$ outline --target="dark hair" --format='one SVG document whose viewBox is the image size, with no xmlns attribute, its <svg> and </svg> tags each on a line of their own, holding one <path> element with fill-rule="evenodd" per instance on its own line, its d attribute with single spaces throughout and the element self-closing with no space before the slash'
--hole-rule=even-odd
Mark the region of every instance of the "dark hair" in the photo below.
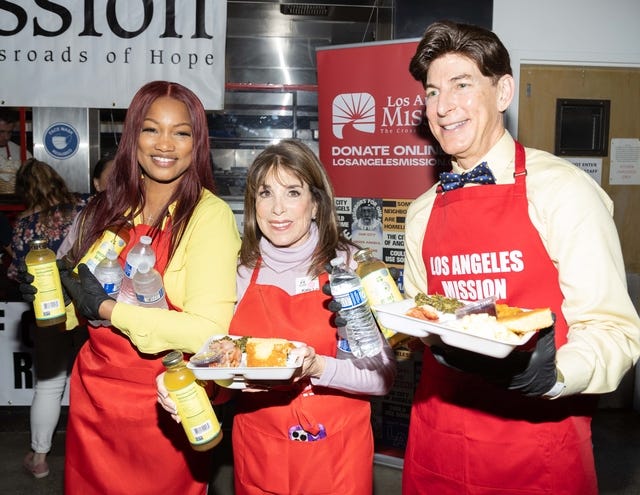
<svg viewBox="0 0 640 495">
<path fill-rule="evenodd" d="M 108 226 L 124 227 L 127 222 L 133 224 L 133 220 L 143 209 L 146 201 L 143 177 L 137 158 L 137 144 L 143 122 L 151 106 L 158 98 L 169 97 L 184 103 L 188 110 L 191 122 L 193 143 L 192 161 L 166 205 L 164 212 L 152 226 L 152 236 L 157 234 L 168 211 L 168 205 L 176 203 L 171 220 L 171 239 L 169 253 L 169 260 L 180 241 L 185 228 L 200 198 L 203 188 L 214 191 L 214 183 L 210 160 L 208 128 L 205 110 L 200 100 L 191 90 L 177 83 L 165 81 L 154 81 L 144 85 L 135 94 L 127 111 L 120 143 L 114 159 L 114 165 L 104 194 L 98 194 L 81 213 L 83 225 L 82 235 L 74 247 L 74 257 L 79 257 L 79 253 L 85 253 Z"/>
<path fill-rule="evenodd" d="M 336 250 L 346 251 L 349 255 L 349 246 L 356 246 L 347 239 L 339 228 L 334 202 L 333 188 L 322 164 L 313 151 L 306 145 L 300 141 L 288 138 L 266 148 L 256 157 L 249 169 L 247 176 L 244 206 L 244 230 L 240 253 L 240 264 L 249 267 L 254 267 L 260 255 L 259 242 L 263 235 L 258 227 L 256 215 L 256 201 L 257 195 L 267 176 L 272 170 L 275 174 L 282 169 L 292 173 L 304 183 L 308 185 L 317 209 L 315 221 L 318 227 L 320 238 L 312 256 L 310 275 L 316 276 L 324 271 L 324 265 L 336 256 Z"/>
<path fill-rule="evenodd" d="M 4 107 L 0 109 L 0 122 L 5 122 L 9 124 L 15 123 L 19 120 L 17 111 Z"/>
<path fill-rule="evenodd" d="M 97 179 L 99 180 L 106 166 L 110 161 L 114 160 L 115 153 L 109 152 L 102 156 L 95 164 L 92 176 L 93 179 Z"/>
<path fill-rule="evenodd" d="M 512 75 L 509 53 L 498 37 L 491 31 L 478 26 L 448 21 L 440 21 L 432 24 L 428 27 L 417 47 L 416 52 L 412 58 L 409 66 L 409 70 L 413 77 L 425 86 L 429 67 L 434 60 L 444 55 L 451 53 L 462 55 L 474 61 L 479 69 L 481 74 L 492 79 L 495 83 L 505 74 Z"/>
<path fill-rule="evenodd" d="M 50 165 L 34 158 L 30 158 L 19 168 L 16 174 L 16 179 L 15 192 L 24 202 L 27 209 L 45 212 L 50 209 L 58 205 L 65 204 L 75 204 L 77 200 L 74 194 L 70 192 L 64 180 Z"/>
</svg>

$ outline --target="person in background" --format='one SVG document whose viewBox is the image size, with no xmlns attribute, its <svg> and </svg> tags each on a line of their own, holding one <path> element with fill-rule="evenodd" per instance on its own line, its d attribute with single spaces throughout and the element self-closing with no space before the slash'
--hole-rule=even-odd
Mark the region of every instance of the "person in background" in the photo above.
<svg viewBox="0 0 640 495">
<path fill-rule="evenodd" d="M 414 397 L 403 474 L 403 493 L 448 495 L 509 493 L 594 495 L 598 493 L 591 438 L 591 420 L 598 394 L 614 391 L 627 371 L 634 366 L 640 353 L 640 321 L 626 290 L 625 270 L 609 197 L 588 175 L 569 162 L 539 150 L 522 147 L 505 129 L 503 115 L 516 93 L 508 52 L 495 33 L 480 27 L 446 21 L 429 25 L 410 63 L 410 73 L 425 86 L 426 115 L 431 131 L 444 151 L 453 157 L 453 174 L 441 174 L 440 181 L 410 205 L 406 220 L 404 285 L 407 296 L 413 297 L 420 292 L 473 300 L 495 295 L 499 302 L 524 308 L 552 308 L 556 324 L 537 333 L 529 349 L 517 349 L 502 360 L 450 347 L 435 336 L 427 337 L 421 379 Z M 457 263 L 471 252 L 484 261 L 470 274 Z"/>
<path fill-rule="evenodd" d="M 93 172 L 92 179 L 92 183 L 93 187 L 96 192 L 101 192 L 106 189 L 106 185 L 109 175 L 114 163 L 114 154 L 109 153 L 105 155 L 96 162 Z"/>
<path fill-rule="evenodd" d="M 30 240 L 41 238 L 48 240 L 48 247 L 55 252 L 67 234 L 71 224 L 78 213 L 86 204 L 88 196 L 70 192 L 63 178 L 49 165 L 31 157 L 18 171 L 16 178 L 16 194 L 24 203 L 26 209 L 17 216 L 10 248 L 14 256 L 6 276 L 17 281 L 17 267 L 22 264 L 30 248 Z M 50 472 L 46 457 L 51 448 L 53 435 L 59 419 L 62 400 L 68 375 L 75 355 L 88 336 L 86 328 L 81 326 L 67 332 L 61 332 L 58 327 L 35 328 L 35 321 L 32 314 L 29 320 L 34 333 L 36 379 L 33 399 L 30 410 L 31 452 L 27 454 L 23 462 L 25 469 L 37 478 L 46 477 Z"/>
<path fill-rule="evenodd" d="M 296 140 L 284 140 L 260 152 L 249 169 L 246 183 L 244 229 L 238 274 L 238 301 L 229 334 L 282 338 L 307 344 L 291 352 L 304 355 L 300 374 L 292 385 L 275 387 L 268 391 L 247 390 L 236 396 L 232 437 L 236 494 L 305 494 L 336 493 L 370 495 L 372 491 L 373 443 L 368 396 L 387 394 L 396 378 L 395 355 L 386 341 L 382 352 L 373 357 L 358 359 L 341 350 L 336 328 L 330 323 L 333 313 L 326 307 L 331 299 L 321 291 L 328 278 L 325 265 L 339 253 L 356 266 L 351 256 L 357 248 L 343 236 L 338 226 L 332 187 L 321 163 L 310 148 Z M 158 382 L 159 401 L 165 409 L 175 414 L 175 405 L 168 397 L 160 375 Z"/>
<path fill-rule="evenodd" d="M 15 175 L 22 162 L 20 145 L 14 143 L 11 139 L 18 121 L 18 114 L 14 110 L 7 108 L 0 108 L 0 193 L 5 194 L 13 194 L 15 191 Z M 25 155 L 27 159 L 33 157 L 27 149 Z"/>
<path fill-rule="evenodd" d="M 118 259 L 123 263 L 129 250 L 144 235 L 152 236 L 157 259 L 155 267 L 163 277 L 169 309 L 149 308 L 118 302 L 107 296 L 99 283 L 84 264 L 78 265 L 79 280 L 72 276 L 68 265 L 61 267 L 61 278 L 76 310 L 87 320 L 110 320 L 111 327 L 89 327 L 89 343 L 79 351 L 71 376 L 70 405 L 66 438 L 65 493 L 110 494 L 206 494 L 212 453 L 193 451 L 182 428 L 157 408 L 155 378 L 163 370 L 162 357 L 173 349 L 194 354 L 213 334 L 226 334 L 236 299 L 235 275 L 240 241 L 233 212 L 225 202 L 212 193 L 214 186 L 210 162 L 208 129 L 204 108 L 195 93 L 180 84 L 155 80 L 137 90 L 127 112 L 121 140 L 106 189 L 95 196 L 80 215 L 78 237 L 69 254 L 75 263 L 110 225 L 124 230 L 130 224 L 130 240 Z M 68 322 L 74 315 L 68 310 Z"/>
</svg>

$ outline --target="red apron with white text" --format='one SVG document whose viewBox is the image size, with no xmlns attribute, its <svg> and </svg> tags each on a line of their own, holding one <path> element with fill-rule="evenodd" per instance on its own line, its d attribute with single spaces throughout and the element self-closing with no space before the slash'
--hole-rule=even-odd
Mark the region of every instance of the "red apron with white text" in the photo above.
<svg viewBox="0 0 640 495">
<path fill-rule="evenodd" d="M 490 385 L 476 376 L 456 371 L 437 363 L 430 352 L 426 349 L 420 383 L 413 402 L 408 443 L 404 461 L 403 494 L 464 495 L 535 495 L 597 495 L 597 486 L 592 449 L 590 425 L 594 402 L 592 398 L 579 396 L 549 400 L 528 397 Z M 423 249 L 429 292 L 473 301 L 496 294 L 500 302 L 526 308 L 551 307 L 556 316 L 556 347 L 566 342 L 567 325 L 561 311 L 562 295 L 558 281 L 558 273 L 529 217 L 527 207 L 525 154 L 521 145 L 516 143 L 515 184 L 472 186 L 438 194 L 427 226 Z"/>
<path fill-rule="evenodd" d="M 127 338 L 114 327 L 89 327 L 89 340 L 80 351 L 74 365 L 70 385 L 70 409 L 66 438 L 65 479 L 65 494 L 70 495 L 134 494 L 139 495 L 172 494 L 205 495 L 209 481 L 211 452 L 198 453 L 191 448 L 183 429 L 157 403 L 156 376 L 165 369 L 160 360 L 165 353 L 154 355 L 140 353 Z M 163 273 L 167 262 L 169 235 L 160 235 L 152 243 L 157 256 L 156 269 Z M 130 242 L 118 258 L 122 264 L 128 252 L 148 230 L 148 226 L 140 225 L 132 229 Z"/>
<path fill-rule="evenodd" d="M 236 495 L 278 494 L 285 495 L 318 495 L 323 494 L 368 495 L 372 494 L 372 475 L 373 441 L 370 423 L 370 404 L 367 396 L 354 396 L 327 388 L 313 387 L 306 380 L 283 390 L 238 393 L 237 408 L 233 428 L 233 446 Z M 330 297 L 317 290 L 291 296 L 276 286 L 256 284 L 259 264 L 253 271 L 251 282 L 236 311 L 229 330 L 229 334 L 262 337 L 277 337 L 303 342 L 315 348 L 318 354 L 335 356 L 337 343 L 336 329 L 330 325 L 331 312 L 323 308 Z M 319 276 L 320 288 L 327 279 L 327 274 Z"/>
</svg>

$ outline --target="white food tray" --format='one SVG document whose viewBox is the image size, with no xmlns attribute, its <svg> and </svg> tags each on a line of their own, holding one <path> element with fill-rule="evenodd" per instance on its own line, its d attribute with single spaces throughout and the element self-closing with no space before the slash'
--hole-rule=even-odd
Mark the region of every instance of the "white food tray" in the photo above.
<svg viewBox="0 0 640 495">
<path fill-rule="evenodd" d="M 405 315 L 407 311 L 416 305 L 414 299 L 406 299 L 398 302 L 374 306 L 378 320 L 381 325 L 401 333 L 417 337 L 426 337 L 432 334 L 438 334 L 444 343 L 459 348 L 498 358 L 504 358 L 515 348 L 528 342 L 536 332 L 529 332 L 521 336 L 514 334 L 512 339 L 502 340 L 451 327 L 453 322 L 457 318 L 452 314 L 438 312 L 441 318 L 437 321 L 429 321 Z"/>
<path fill-rule="evenodd" d="M 248 382 L 270 381 L 271 382 L 286 381 L 292 378 L 295 372 L 302 364 L 303 359 L 302 356 L 290 356 L 285 367 L 246 367 L 246 353 L 243 352 L 240 366 L 236 367 L 215 367 L 199 366 L 195 365 L 191 362 L 187 362 L 187 367 L 192 370 L 197 379 L 204 380 L 212 380 L 224 387 L 238 389 L 245 388 Z M 207 351 L 211 342 L 225 337 L 225 335 L 215 335 L 208 340 L 194 357 Z M 304 345 L 301 342 L 289 341 L 297 347 Z M 235 339 L 242 338 L 238 336 L 229 335 L 228 337 Z"/>
</svg>

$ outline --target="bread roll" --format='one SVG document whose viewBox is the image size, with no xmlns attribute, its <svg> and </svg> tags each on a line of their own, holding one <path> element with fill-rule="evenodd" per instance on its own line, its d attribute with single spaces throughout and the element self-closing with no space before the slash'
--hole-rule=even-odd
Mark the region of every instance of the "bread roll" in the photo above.
<svg viewBox="0 0 640 495">
<path fill-rule="evenodd" d="M 554 320 L 550 308 L 541 308 L 528 311 L 524 310 L 511 312 L 506 312 L 509 316 L 502 316 L 498 313 L 497 322 L 503 325 L 510 331 L 519 334 L 521 334 L 546 328 L 554 324 Z"/>
</svg>

